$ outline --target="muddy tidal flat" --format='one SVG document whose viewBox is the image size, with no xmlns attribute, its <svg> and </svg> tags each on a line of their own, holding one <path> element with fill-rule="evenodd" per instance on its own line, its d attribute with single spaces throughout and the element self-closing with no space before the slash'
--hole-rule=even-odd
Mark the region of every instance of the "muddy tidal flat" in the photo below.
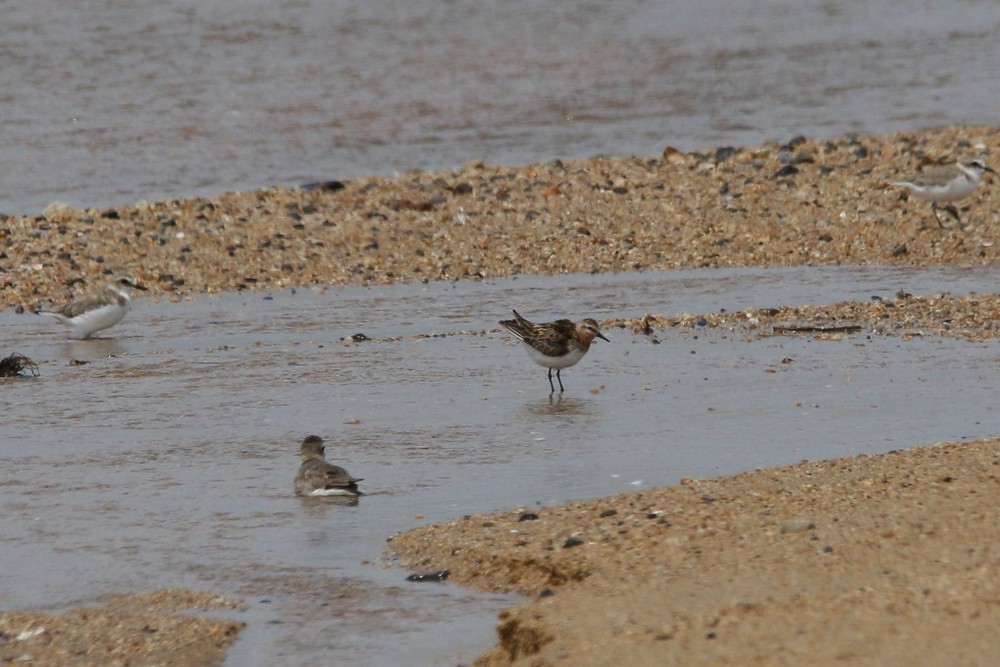
<svg viewBox="0 0 1000 667">
<path fill-rule="evenodd" d="M 140 202 L 104 210 L 75 210 L 55 201 L 34 217 L 0 216 L 0 291 L 3 307 L 25 313 L 72 298 L 117 274 L 134 275 L 154 297 L 178 300 L 231 290 L 262 291 L 294 287 L 483 279 L 520 274 L 606 273 L 665 269 L 853 265 L 997 267 L 1000 191 L 993 174 L 959 207 L 960 220 L 934 216 L 929 205 L 888 184 L 958 155 L 981 157 L 996 168 L 1000 129 L 980 126 L 818 140 L 801 137 L 759 147 L 715 147 L 685 154 L 665 145 L 661 154 L 641 157 L 605 157 L 512 167 L 469 162 L 460 170 L 319 183 L 178 201 Z M 452 580 L 475 589 L 522 592 L 530 598 L 502 616 L 497 647 L 481 659 L 482 664 L 969 664 L 988 664 L 1000 650 L 994 629 L 1000 619 L 996 508 L 1000 494 L 1000 440 L 958 443 L 913 442 L 914 450 L 775 468 L 541 510 L 525 508 L 418 529 L 392 538 L 390 547 L 413 572 L 450 569 Z M 236 622 L 188 615 L 188 610 L 238 608 L 211 593 L 133 591 L 133 597 L 51 613 L 0 613 L 0 653 L 5 661 L 30 658 L 36 664 L 122 664 L 162 662 L 180 666 L 220 664 L 241 626 Z M 630 319 L 602 322 L 648 333 L 666 327 L 719 326 L 754 335 L 840 336 L 857 326 L 886 335 L 948 337 L 994 344 L 1000 313 L 998 294 L 900 294 L 889 300 L 767 305 L 737 312 L 651 313 L 638 302 Z"/>
</svg>

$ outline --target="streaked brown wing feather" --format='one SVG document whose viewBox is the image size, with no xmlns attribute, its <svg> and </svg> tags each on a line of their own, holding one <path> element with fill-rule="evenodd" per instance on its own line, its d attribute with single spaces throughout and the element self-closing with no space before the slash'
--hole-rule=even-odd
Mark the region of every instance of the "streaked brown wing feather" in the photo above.
<svg viewBox="0 0 1000 667">
<path fill-rule="evenodd" d="M 562 319 L 547 323 L 534 323 L 525 319 L 514 311 L 516 319 L 499 321 L 501 325 L 505 327 L 516 337 L 534 348 L 543 354 L 555 357 L 561 356 L 569 352 L 569 344 L 575 334 L 576 328 L 575 323 L 567 319 Z"/>
</svg>

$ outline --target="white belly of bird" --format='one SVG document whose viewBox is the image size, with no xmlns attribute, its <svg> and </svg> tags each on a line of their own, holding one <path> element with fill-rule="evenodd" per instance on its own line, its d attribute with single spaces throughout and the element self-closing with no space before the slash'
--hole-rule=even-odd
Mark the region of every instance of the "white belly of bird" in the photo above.
<svg viewBox="0 0 1000 667">
<path fill-rule="evenodd" d="M 352 496 L 357 494 L 345 488 L 322 488 L 320 489 L 316 489 L 309 493 L 310 496 Z"/>
<path fill-rule="evenodd" d="M 526 343 L 525 346 L 531 359 L 537 364 L 543 367 L 559 370 L 573 366 L 581 360 L 586 353 L 578 348 L 571 348 L 569 352 L 562 356 L 558 357 L 553 357 L 545 355 Z"/>
<path fill-rule="evenodd" d="M 66 324 L 72 328 L 82 336 L 86 337 L 96 332 L 112 326 L 122 320 L 128 309 L 127 305 L 120 305 L 116 303 L 85 312 L 73 318 L 65 320 Z"/>
<path fill-rule="evenodd" d="M 966 179 L 957 179 L 943 185 L 938 185 L 924 186 L 923 190 L 914 190 L 915 194 L 923 199 L 936 202 L 947 201 L 956 201 L 964 198 L 970 195 L 976 189 L 977 183 Z"/>
</svg>

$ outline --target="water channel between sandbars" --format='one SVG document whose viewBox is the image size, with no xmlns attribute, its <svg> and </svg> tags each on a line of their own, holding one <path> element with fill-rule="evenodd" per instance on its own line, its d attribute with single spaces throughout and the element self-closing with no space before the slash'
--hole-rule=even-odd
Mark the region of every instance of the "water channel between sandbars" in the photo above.
<svg viewBox="0 0 1000 667">
<path fill-rule="evenodd" d="M 0 580 L 4 609 L 63 606 L 99 596 L 180 585 L 204 588 L 248 600 L 247 625 L 227 664 L 299 664 L 318 659 L 367 665 L 452 664 L 472 658 L 493 644 L 496 614 L 511 598 L 473 594 L 449 585 L 406 584 L 405 573 L 382 562 L 385 538 L 414 526 L 499 509 L 543 506 L 795 461 L 885 451 L 922 443 L 996 435 L 1000 422 L 992 401 L 1000 352 L 995 342 L 854 335 L 835 342 L 803 337 L 748 338 L 744 333 L 674 328 L 647 337 L 611 328 L 579 365 L 564 372 L 565 396 L 550 402 L 545 374 L 495 324 L 513 308 L 532 319 L 665 315 L 892 297 L 900 287 L 913 294 L 988 292 L 1000 273 L 990 269 L 844 267 L 771 270 L 725 270 L 501 279 L 487 282 L 291 290 L 272 294 L 224 294 L 178 303 L 140 299 L 127 319 L 98 341 L 71 341 L 50 322 L 28 315 L 0 314 L 1 339 L 40 364 L 40 377 L 4 382 L 8 424 L 0 450 L 5 469 L 0 495 L 5 521 Z M 364 480 L 366 495 L 356 507 L 299 499 L 290 494 L 300 438 L 312 432 L 326 437 L 328 456 Z M 345 343 L 356 332 L 375 340 Z"/>
</svg>

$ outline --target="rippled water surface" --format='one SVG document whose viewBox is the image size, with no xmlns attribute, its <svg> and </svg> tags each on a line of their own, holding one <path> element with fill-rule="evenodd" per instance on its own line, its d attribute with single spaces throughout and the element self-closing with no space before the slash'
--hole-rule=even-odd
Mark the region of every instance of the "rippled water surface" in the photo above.
<svg viewBox="0 0 1000 667">
<path fill-rule="evenodd" d="M 0 312 L 0 341 L 39 362 L 38 378 L 0 381 L 6 417 L 0 447 L 0 506 L 4 528 L 0 546 L 0 608 L 51 608 L 100 596 L 174 586 L 205 588 L 248 600 L 247 627 L 229 656 L 229 665 L 398 664 L 450 665 L 469 660 L 493 644 L 496 613 L 511 599 L 465 592 L 449 585 L 406 583 L 404 572 L 383 562 L 384 540 L 397 531 L 470 513 L 594 497 L 800 460 L 879 452 L 930 442 L 980 437 L 1000 433 L 995 394 L 1000 349 L 995 341 L 982 343 L 928 337 L 905 340 L 861 334 L 836 342 L 785 336 L 751 340 L 740 333 L 675 328 L 646 338 L 615 328 L 563 377 L 567 390 L 561 400 L 549 400 L 546 376 L 495 324 L 513 307 L 535 319 L 675 314 L 892 296 L 901 287 L 913 293 L 988 291 L 1000 276 L 998 270 L 824 268 L 817 269 L 697 271 L 547 278 L 214 296 L 178 303 L 137 300 L 132 313 L 103 340 L 68 341 L 63 331 L 44 318 Z M 292 496 L 298 442 L 309 432 L 326 437 L 328 456 L 364 480 L 365 495 L 356 506 Z M 375 341 L 351 344 L 343 340 L 360 331 Z"/>
<path fill-rule="evenodd" d="M 674 2 L 627 0 L 604 2 L 429 0 L 205 0 L 90 0 L 86 2 L 0 0 L 0 212 L 32 215 L 52 201 L 96 207 L 423 168 L 450 168 L 473 158 L 504 164 L 599 154 L 657 155 L 669 144 L 686 151 L 722 145 L 755 145 L 767 139 L 913 129 L 962 122 L 995 122 L 998 13 L 994 0 L 935 3 L 922 0 L 782 0 Z"/>
</svg>

